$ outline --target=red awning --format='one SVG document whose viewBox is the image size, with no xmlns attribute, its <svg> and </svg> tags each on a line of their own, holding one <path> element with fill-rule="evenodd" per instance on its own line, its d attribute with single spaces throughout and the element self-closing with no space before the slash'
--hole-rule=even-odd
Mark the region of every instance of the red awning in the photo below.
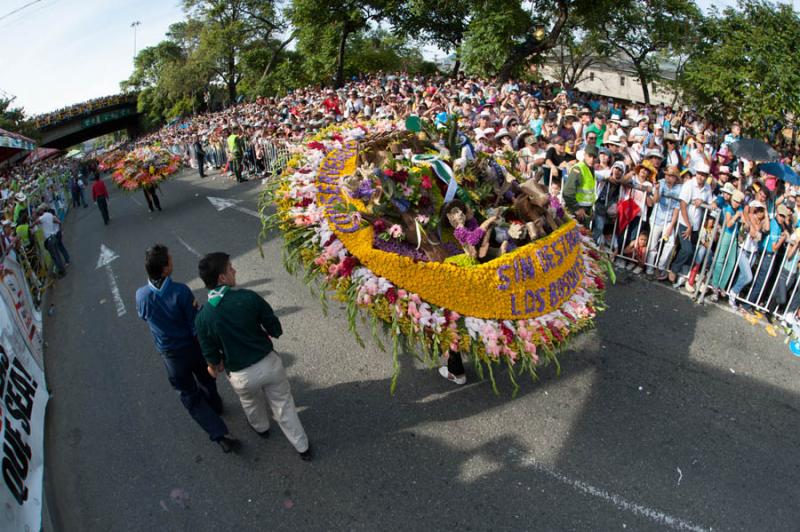
<svg viewBox="0 0 800 532">
<path fill-rule="evenodd" d="M 55 148 L 38 148 L 33 151 L 24 159 L 23 163 L 29 164 L 39 162 L 60 154 L 63 151 Z"/>
</svg>

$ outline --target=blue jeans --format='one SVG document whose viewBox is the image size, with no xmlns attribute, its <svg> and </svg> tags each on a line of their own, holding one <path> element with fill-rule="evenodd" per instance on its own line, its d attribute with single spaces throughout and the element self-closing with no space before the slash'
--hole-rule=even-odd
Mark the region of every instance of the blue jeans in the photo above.
<svg viewBox="0 0 800 532">
<path fill-rule="evenodd" d="M 592 233 L 592 237 L 595 242 L 599 245 L 604 245 L 605 243 L 603 235 L 604 228 L 607 220 L 605 216 L 601 214 L 597 211 L 595 211 L 593 220 Z"/>
<path fill-rule="evenodd" d="M 677 226 L 677 233 L 679 237 L 680 249 L 670 269 L 674 273 L 678 275 L 686 272 L 681 271 L 690 265 L 692 261 L 694 252 L 694 247 L 699 235 L 698 231 L 692 231 L 690 240 L 683 237 L 683 233 L 688 228 L 684 225 L 679 223 Z"/>
<path fill-rule="evenodd" d="M 738 261 L 738 275 L 731 289 L 731 293 L 738 296 L 744 288 L 747 285 L 752 281 L 753 275 L 751 267 L 751 253 L 744 251 L 740 255 Z"/>
<path fill-rule="evenodd" d="M 748 299 L 748 301 L 754 304 L 758 304 L 760 297 L 760 293 L 766 282 L 769 276 L 772 266 L 774 255 L 773 253 L 764 253 L 763 259 L 756 275 L 755 276 L 755 280 Z M 765 290 L 767 296 L 769 291 Z"/>
<path fill-rule="evenodd" d="M 161 353 L 167 372 L 169 381 L 175 390 L 179 392 L 181 401 L 191 416 L 208 434 L 212 441 L 220 441 L 228 432 L 228 428 L 218 414 L 222 408 L 222 400 L 217 391 L 215 379 L 208 374 L 206 362 L 201 353 L 199 345 L 195 342 L 191 347 Z"/>
<path fill-rule="evenodd" d="M 61 238 L 61 233 L 60 231 L 45 240 L 44 244 L 50 255 L 55 265 L 57 272 L 60 275 L 65 273 L 65 264 L 70 263 L 70 258 Z"/>
</svg>

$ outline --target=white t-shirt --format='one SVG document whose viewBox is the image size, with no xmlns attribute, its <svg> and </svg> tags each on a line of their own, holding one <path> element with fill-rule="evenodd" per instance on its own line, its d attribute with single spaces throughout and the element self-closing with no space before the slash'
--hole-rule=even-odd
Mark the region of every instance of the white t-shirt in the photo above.
<svg viewBox="0 0 800 532">
<path fill-rule="evenodd" d="M 38 223 L 42 228 L 44 235 L 45 239 L 58 233 L 60 229 L 59 228 L 59 224 L 55 221 L 55 217 L 49 212 L 46 212 L 40 216 Z"/>
<path fill-rule="evenodd" d="M 699 186 L 695 178 L 690 178 L 688 181 L 684 182 L 681 188 L 680 199 L 682 202 L 686 202 L 688 218 L 692 226 L 692 231 L 699 231 L 702 222 L 703 212 L 703 207 L 696 207 L 693 203 L 696 199 L 700 199 L 704 203 L 709 203 L 711 200 L 711 188 L 706 184 Z M 678 220 L 680 224 L 685 225 L 682 215 L 679 215 Z"/>
</svg>

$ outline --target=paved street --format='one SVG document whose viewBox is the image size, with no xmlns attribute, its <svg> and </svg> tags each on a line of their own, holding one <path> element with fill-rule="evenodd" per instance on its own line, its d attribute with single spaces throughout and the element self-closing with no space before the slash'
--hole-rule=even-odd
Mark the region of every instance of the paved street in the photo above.
<svg viewBox="0 0 800 532">
<path fill-rule="evenodd" d="M 46 322 L 46 371 L 52 395 L 47 414 L 46 487 L 55 527 L 69 531 L 204 530 L 796 530 L 800 517 L 796 496 L 800 472 L 798 422 L 800 411 L 799 359 L 793 357 L 781 340 L 716 307 L 698 307 L 683 295 L 623 274 L 606 295 L 610 308 L 561 358 L 562 374 L 546 369 L 537 383 L 525 380 L 516 400 L 503 374 L 497 377 L 504 394 L 495 397 L 487 383 L 476 380 L 459 389 L 405 356 L 396 394 L 390 396 L 391 359 L 371 342 L 362 350 L 347 331 L 345 311 L 332 301 L 328 317 L 299 277 L 288 276 L 281 263 L 281 240 L 276 234 L 264 244 L 262 258 L 255 242 L 261 223 L 250 211 L 256 211 L 259 183 L 235 184 L 220 178 L 200 180 L 194 172 L 184 172 L 164 185 L 163 212 L 148 213 L 142 193 L 127 195 L 111 189 L 111 225 L 105 227 L 95 207 L 70 213 L 64 238 L 74 263 L 49 297 L 55 309 Z M 170 385 L 145 323 L 137 319 L 133 293 L 144 282 L 143 251 L 155 241 L 169 246 L 175 259 L 174 277 L 189 284 L 202 304 L 207 297 L 195 270 L 199 254 L 223 249 L 232 255 L 240 284 L 264 295 L 280 315 L 285 333 L 275 344 L 287 365 L 300 415 L 317 453 L 312 463 L 302 462 L 278 429 L 265 442 L 250 430 L 228 382 L 218 381 L 226 407 L 225 420 L 244 445 L 240 455 L 224 455 L 189 417 Z M 102 245 L 107 246 L 108 265 L 96 268 Z M 242 201 L 218 211 L 232 202 L 209 201 L 208 197 Z M 112 285 L 117 285 L 121 301 L 115 302 Z"/>
</svg>

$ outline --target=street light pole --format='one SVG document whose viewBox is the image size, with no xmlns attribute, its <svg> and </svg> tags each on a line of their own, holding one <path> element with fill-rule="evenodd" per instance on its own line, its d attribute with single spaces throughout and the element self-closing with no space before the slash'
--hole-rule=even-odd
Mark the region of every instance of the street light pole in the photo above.
<svg viewBox="0 0 800 532">
<path fill-rule="evenodd" d="M 134 37 L 133 58 L 135 62 L 136 52 L 136 39 L 137 27 L 141 25 L 141 22 L 137 20 L 131 23 L 130 27 L 132 27 L 134 31 Z"/>
</svg>

